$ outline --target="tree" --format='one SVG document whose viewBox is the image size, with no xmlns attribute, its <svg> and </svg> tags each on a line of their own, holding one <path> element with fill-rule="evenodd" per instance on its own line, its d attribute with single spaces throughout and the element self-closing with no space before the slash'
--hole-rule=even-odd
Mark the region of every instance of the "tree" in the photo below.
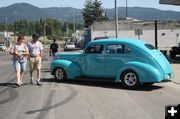
<svg viewBox="0 0 180 119">
<path fill-rule="evenodd" d="M 82 13 L 83 15 L 84 23 L 85 27 L 87 27 L 91 25 L 95 19 L 94 15 L 93 14 L 93 9 L 94 9 L 93 5 L 92 0 L 87 0 L 84 6 L 86 7 L 84 8 Z"/>
<path fill-rule="evenodd" d="M 45 34 L 48 38 L 49 39 L 51 40 L 55 38 L 57 39 L 61 39 L 64 36 L 66 36 L 66 31 L 68 27 L 69 35 L 72 33 L 73 29 L 73 23 L 65 22 L 64 23 L 56 19 L 50 18 L 44 19 L 46 20 L 41 19 L 38 21 L 29 21 L 25 19 L 20 20 L 15 22 L 11 24 L 7 24 L 8 30 L 14 32 L 15 35 L 20 35 L 18 34 L 29 36 L 36 32 L 37 33 L 41 36 L 43 36 L 44 34 L 44 30 L 46 30 L 45 33 L 47 34 Z M 4 23 L 0 23 L 0 31 L 2 31 L 6 30 L 6 24 Z M 76 26 L 77 29 L 82 29 L 83 27 L 83 25 L 81 24 L 76 24 L 77 28 Z M 46 22 L 46 26 L 45 24 Z"/>
<path fill-rule="evenodd" d="M 107 20 L 108 19 L 105 12 L 104 11 L 101 6 L 102 4 L 100 0 L 96 0 L 92 1 L 93 0 L 87 0 L 84 6 L 86 7 L 84 8 L 82 13 L 83 15 L 84 23 L 85 27 L 88 27 L 95 21 Z"/>
</svg>

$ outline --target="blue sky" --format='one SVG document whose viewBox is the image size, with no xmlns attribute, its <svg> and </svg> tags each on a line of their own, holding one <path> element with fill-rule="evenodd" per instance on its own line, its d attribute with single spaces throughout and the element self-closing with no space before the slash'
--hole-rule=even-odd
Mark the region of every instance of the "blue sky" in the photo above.
<svg viewBox="0 0 180 119">
<path fill-rule="evenodd" d="M 82 9 L 86 0 L 0 0 L 0 7 L 5 7 L 10 5 L 14 3 L 20 3 L 24 2 L 29 3 L 33 5 L 41 8 L 50 7 L 64 7 L 68 6 Z M 180 11 L 180 6 L 166 5 L 159 4 L 159 0 L 127 0 L 128 2 L 128 7 L 132 7 L 137 6 L 141 7 L 156 8 L 164 10 L 167 10 Z M 104 4 L 101 5 L 105 8 L 113 8 L 114 6 L 114 0 L 102 0 L 100 1 Z M 117 0 L 118 4 L 119 7 L 123 6 L 125 7 L 126 0 Z"/>
</svg>

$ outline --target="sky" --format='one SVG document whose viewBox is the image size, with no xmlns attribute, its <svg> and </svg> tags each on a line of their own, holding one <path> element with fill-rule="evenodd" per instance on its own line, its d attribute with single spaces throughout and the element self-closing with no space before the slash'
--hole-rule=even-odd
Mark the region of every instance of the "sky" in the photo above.
<svg viewBox="0 0 180 119">
<path fill-rule="evenodd" d="M 80 9 L 84 8 L 84 5 L 86 0 L 0 0 L 0 7 L 5 7 L 15 3 L 20 3 L 24 2 L 25 3 L 29 3 L 40 8 L 55 7 L 72 7 Z M 163 10 L 167 10 L 180 11 L 180 6 L 168 5 L 159 4 L 159 0 L 127 0 L 128 4 L 128 7 L 142 7 L 155 8 Z M 103 9 L 104 8 L 114 8 L 114 1 L 116 0 L 101 0 Z M 125 7 L 126 5 L 126 0 L 117 0 L 117 3 L 118 7 Z"/>
</svg>

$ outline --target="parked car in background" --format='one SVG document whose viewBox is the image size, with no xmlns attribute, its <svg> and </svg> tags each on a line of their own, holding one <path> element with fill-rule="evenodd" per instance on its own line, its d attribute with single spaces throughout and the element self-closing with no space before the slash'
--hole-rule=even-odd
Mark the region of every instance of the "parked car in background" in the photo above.
<svg viewBox="0 0 180 119">
<path fill-rule="evenodd" d="M 161 82 L 165 81 L 172 80 L 174 76 L 171 66 L 165 56 L 158 50 L 152 45 L 140 40 L 130 39 L 118 39 L 114 38 L 112 39 L 108 39 L 98 40 L 88 43 L 83 53 L 68 53 L 62 54 L 62 53 L 58 55 L 56 60 L 52 61 L 50 68 L 51 75 L 54 75 L 55 79 L 58 80 L 75 79 L 81 77 L 95 78 L 99 80 L 103 79 L 104 80 L 112 80 L 115 82 L 122 82 L 123 86 L 129 89 L 133 89 L 138 87 L 143 84 L 147 83 L 148 84 L 152 84 L 157 82 Z"/>
<path fill-rule="evenodd" d="M 73 42 L 66 42 L 65 44 L 64 51 L 71 50 L 75 50 L 75 43 Z"/>
<path fill-rule="evenodd" d="M 170 57 L 171 59 L 175 59 L 176 55 L 180 55 L 180 43 L 178 47 L 177 46 L 171 47 L 170 53 Z"/>
<path fill-rule="evenodd" d="M 7 50 L 7 48 L 4 44 L 0 44 L 0 51 L 4 51 L 3 52 Z"/>
</svg>

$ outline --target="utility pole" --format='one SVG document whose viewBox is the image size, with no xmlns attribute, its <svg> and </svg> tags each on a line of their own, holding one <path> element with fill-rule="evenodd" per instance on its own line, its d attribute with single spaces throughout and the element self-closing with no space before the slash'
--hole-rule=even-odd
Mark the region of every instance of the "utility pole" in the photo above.
<svg viewBox="0 0 180 119">
<path fill-rule="evenodd" d="M 75 21 L 75 13 L 73 9 L 73 30 L 74 34 L 76 30 Z"/>
<path fill-rule="evenodd" d="M 155 21 L 155 47 L 158 48 L 158 38 L 157 35 L 158 37 L 157 30 L 157 21 Z"/>
<path fill-rule="evenodd" d="M 126 0 L 126 19 L 128 16 L 128 1 Z"/>
<path fill-rule="evenodd" d="M 117 0 L 115 0 L 115 29 L 116 33 L 115 31 L 116 34 L 116 38 L 118 38 L 118 13 Z"/>
<path fill-rule="evenodd" d="M 7 31 L 7 15 L 5 21 L 6 19 L 6 33 Z"/>
<path fill-rule="evenodd" d="M 46 30 L 47 22 L 44 22 L 44 41 L 45 43 L 46 35 Z"/>
</svg>

